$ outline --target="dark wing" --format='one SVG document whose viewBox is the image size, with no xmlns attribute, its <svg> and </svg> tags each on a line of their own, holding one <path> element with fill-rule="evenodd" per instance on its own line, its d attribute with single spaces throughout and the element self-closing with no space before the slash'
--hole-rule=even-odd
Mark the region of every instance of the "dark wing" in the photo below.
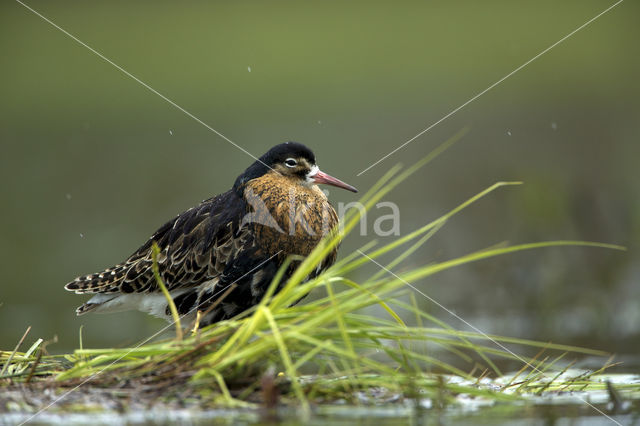
<svg viewBox="0 0 640 426">
<path fill-rule="evenodd" d="M 246 212 L 246 202 L 233 191 L 225 193 L 204 201 L 199 205 L 184 212 L 158 229 L 148 241 L 125 261 L 101 272 L 79 277 L 65 286 L 67 290 L 79 293 L 132 293 L 153 292 L 159 290 L 152 270 L 152 242 L 156 242 L 161 250 L 158 259 L 159 271 L 168 289 L 193 288 L 204 282 L 220 276 L 228 265 L 242 250 L 253 244 L 252 236 L 245 227 L 241 229 L 241 222 Z"/>
</svg>

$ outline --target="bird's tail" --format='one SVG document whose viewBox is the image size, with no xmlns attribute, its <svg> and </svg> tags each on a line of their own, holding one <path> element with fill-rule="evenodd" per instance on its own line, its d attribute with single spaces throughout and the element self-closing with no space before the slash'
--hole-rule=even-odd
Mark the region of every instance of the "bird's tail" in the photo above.
<svg viewBox="0 0 640 426">
<path fill-rule="evenodd" d="M 93 293 L 115 293 L 120 291 L 119 286 L 131 268 L 131 265 L 119 264 L 100 272 L 92 274 L 81 276 L 70 282 L 65 285 L 66 290 L 75 292 L 76 294 Z"/>
</svg>

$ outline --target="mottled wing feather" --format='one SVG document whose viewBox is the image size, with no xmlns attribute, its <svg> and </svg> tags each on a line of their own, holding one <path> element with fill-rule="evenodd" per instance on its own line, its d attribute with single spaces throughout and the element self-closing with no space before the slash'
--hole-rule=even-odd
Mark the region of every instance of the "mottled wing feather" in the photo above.
<svg viewBox="0 0 640 426">
<path fill-rule="evenodd" d="M 278 269 L 289 255 L 306 257 L 327 232 L 338 225 L 338 215 L 318 188 L 302 188 L 277 174 L 269 173 L 248 182 L 244 193 L 231 191 L 203 202 L 163 225 L 149 241 L 122 263 L 99 273 L 79 277 L 65 287 L 77 293 L 100 293 L 79 309 L 78 314 L 90 311 L 114 295 L 113 301 L 120 300 L 120 294 L 157 292 L 158 288 L 152 269 L 152 242 L 156 242 L 161 250 L 158 261 L 161 275 L 170 291 L 175 291 L 174 302 L 180 314 L 185 315 L 197 308 L 206 313 L 199 324 L 204 325 L 233 317 L 259 302 L 263 297 Z M 335 262 L 337 251 L 336 247 L 307 278 L 313 278 Z M 284 284 L 301 261 L 295 259 L 286 270 L 280 286 Z M 291 194 L 294 194 L 295 224 L 291 228 Z M 169 317 L 168 307 L 164 313 Z"/>
<path fill-rule="evenodd" d="M 67 290 L 79 293 L 136 293 L 157 291 L 158 287 L 152 269 L 152 241 L 156 242 L 161 250 L 158 260 L 160 273 L 169 290 L 182 288 L 195 287 L 222 274 L 226 266 L 238 253 L 242 244 L 247 244 L 247 233 L 239 230 L 241 220 L 246 211 L 245 201 L 230 191 L 205 201 L 199 205 L 184 212 L 158 229 L 144 246 L 140 248 L 121 264 L 112 267 L 101 272 L 80 277 L 64 286 Z"/>
</svg>

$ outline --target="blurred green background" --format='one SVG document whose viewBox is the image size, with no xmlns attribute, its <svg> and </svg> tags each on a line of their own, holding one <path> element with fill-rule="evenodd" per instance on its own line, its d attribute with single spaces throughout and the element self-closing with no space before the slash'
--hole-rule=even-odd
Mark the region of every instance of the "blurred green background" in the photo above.
<svg viewBox="0 0 640 426">
<path fill-rule="evenodd" d="M 626 245 L 628 252 L 580 248 L 545 249 L 468 265 L 413 284 L 485 332 L 584 345 L 628 355 L 640 350 L 640 196 L 639 149 L 640 119 L 640 56 L 638 52 L 640 4 L 627 0 L 365 174 L 356 174 L 611 5 L 613 1 L 553 1 L 245 2 L 51 2 L 29 1 L 29 5 L 256 156 L 286 139 L 301 141 L 315 150 L 321 168 L 365 191 L 395 163 L 411 164 L 466 125 L 471 129 L 464 139 L 386 198 L 399 204 L 403 234 L 433 219 L 498 180 L 523 180 L 526 185 L 500 190 L 450 221 L 444 229 L 398 270 L 449 258 L 502 242 L 518 243 L 556 239 L 592 240 Z M 11 350 L 28 325 L 34 326 L 30 337 L 60 338 L 49 350 L 55 352 L 77 348 L 79 326 L 84 325 L 84 346 L 132 345 L 166 324 L 141 312 L 77 317 L 73 310 L 87 298 L 65 292 L 62 285 L 79 275 L 100 270 L 124 259 L 168 219 L 205 198 L 227 190 L 252 159 L 19 4 L 8 0 L 0 5 L 1 91 L 0 224 L 0 348 Z M 352 235 L 342 244 L 343 255 L 370 240 L 376 215 L 389 213 L 375 210 L 369 215 L 367 236 Z M 457 328 L 466 326 L 425 299 L 422 306 Z M 331 189 L 333 202 L 355 200 L 351 193 Z"/>
</svg>

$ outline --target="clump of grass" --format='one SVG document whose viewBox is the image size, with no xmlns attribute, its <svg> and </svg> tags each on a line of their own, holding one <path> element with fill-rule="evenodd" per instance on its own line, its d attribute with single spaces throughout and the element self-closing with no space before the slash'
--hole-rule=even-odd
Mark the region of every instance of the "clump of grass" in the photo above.
<svg viewBox="0 0 640 426">
<path fill-rule="evenodd" d="M 279 292 L 274 291 L 283 275 L 281 270 L 272 283 L 267 295 L 259 304 L 240 316 L 193 332 L 189 335 L 122 349 L 79 349 L 63 358 L 43 356 L 33 374 L 48 374 L 59 384 L 88 381 L 94 385 L 108 385 L 118 382 L 151 385 L 166 394 L 172 390 L 189 393 L 217 405 L 240 406 L 265 398 L 265 384 L 283 400 L 308 410 L 310 402 L 345 400 L 355 402 L 357 393 L 379 388 L 408 398 L 430 396 L 444 403 L 454 394 L 463 393 L 495 399 L 514 399 L 519 393 L 561 388 L 557 381 L 565 369 L 555 366 L 567 352 L 596 355 L 604 353 L 583 348 L 456 330 L 416 306 L 407 284 L 456 266 L 509 253 L 546 247 L 571 245 L 621 249 L 614 245 L 573 241 L 552 241 L 491 248 L 470 253 L 457 258 L 400 272 L 395 268 L 426 242 L 455 215 L 476 201 L 496 190 L 519 182 L 498 182 L 462 203 L 441 217 L 394 241 L 380 246 L 373 242 L 347 255 L 318 277 L 308 282 L 302 281 L 359 222 L 361 212 L 351 210 L 341 229 L 324 240 L 301 264 Z M 361 201 L 367 210 L 418 169 L 429 162 L 456 139 L 458 135 L 429 156 L 409 168 L 394 167 L 362 197 Z M 6 370 L 0 379 L 26 380 L 26 371 L 36 362 L 33 347 L 23 355 L 0 353 Z M 499 388 L 480 386 L 483 377 L 504 375 L 495 362 L 500 359 L 514 360 L 523 364 L 522 371 Z M 352 281 L 347 276 L 370 262 L 378 263 L 382 270 L 359 282 Z M 466 370 L 424 351 L 425 344 L 449 353 L 470 367 Z M 324 289 L 324 296 L 306 303 L 296 304 L 307 292 Z M 521 347 L 536 347 L 542 349 L 538 356 L 528 357 L 517 353 Z M 583 376 L 572 380 L 565 378 L 564 386 L 589 383 L 589 377 Z M 404 250 L 384 266 L 379 259 L 397 249 Z M 401 318 L 414 317 L 416 325 L 407 325 Z M 365 308 L 380 308 L 374 315 Z M 443 379 L 452 375 L 458 377 L 458 381 Z M 540 355 L 555 353 L 552 359 Z"/>
<path fill-rule="evenodd" d="M 44 377 L 49 377 L 59 372 L 65 371 L 73 365 L 66 357 L 75 359 L 75 356 L 60 355 L 52 356 L 46 355 L 46 344 L 56 342 L 45 342 L 42 338 L 38 338 L 25 352 L 20 352 L 19 350 L 30 331 L 31 327 L 29 326 L 17 344 L 13 351 L 0 351 L 0 384 L 16 381 L 27 383 L 31 382 L 33 378 Z"/>
</svg>

